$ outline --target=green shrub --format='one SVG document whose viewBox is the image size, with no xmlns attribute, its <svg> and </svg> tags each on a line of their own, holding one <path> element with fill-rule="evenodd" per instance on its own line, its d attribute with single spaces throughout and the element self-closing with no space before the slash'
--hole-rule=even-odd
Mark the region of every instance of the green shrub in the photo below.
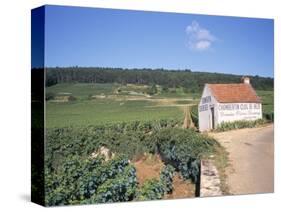
<svg viewBox="0 0 281 212">
<path fill-rule="evenodd" d="M 104 183 L 100 186 L 98 187 L 97 191 L 93 197 L 92 199 L 86 201 L 85 203 L 100 203 L 115 202 L 119 202 L 130 201 L 134 199 L 137 187 L 137 183 L 136 172 L 135 168 L 131 165 L 130 165 L 125 168 L 123 172 L 118 174 L 115 178 L 111 179 L 109 179 Z"/>
<path fill-rule="evenodd" d="M 115 158 L 106 162 L 100 157 L 93 159 L 86 159 L 76 155 L 67 158 L 63 164 L 55 170 L 46 169 L 45 178 L 46 205 L 62 205 L 73 204 L 90 201 L 102 202 L 120 201 L 133 198 L 133 189 L 137 186 L 135 169 L 129 163 L 127 158 L 123 156 L 118 156 Z M 102 197 L 101 192 L 107 189 L 109 193 L 105 193 Z M 116 194 L 112 196 L 109 192 Z M 119 194 L 116 193 L 118 189 L 119 187 Z M 113 186 L 115 184 L 117 188 Z M 120 190 L 121 187 L 124 190 Z"/>
<path fill-rule="evenodd" d="M 199 124 L 198 117 L 198 106 L 196 105 L 192 106 L 191 105 L 190 115 L 191 113 L 191 118 L 196 128 L 197 127 L 198 129 L 199 125 L 198 122 Z"/>
<path fill-rule="evenodd" d="M 92 100 L 97 99 L 95 98 L 97 97 L 92 94 L 88 94 L 87 99 L 88 100 Z"/>
<path fill-rule="evenodd" d="M 160 174 L 160 180 L 162 183 L 163 184 L 165 193 L 171 193 L 173 189 L 173 178 L 175 170 L 175 168 L 174 167 L 170 165 L 166 165 L 162 170 Z"/>
<path fill-rule="evenodd" d="M 274 112 L 264 112 L 263 114 L 263 118 L 268 121 L 270 122 L 274 122 Z"/>
<path fill-rule="evenodd" d="M 147 88 L 146 91 L 147 94 L 152 95 L 156 94 L 158 92 L 157 88 L 155 84 L 153 84 L 153 85 Z"/>
<path fill-rule="evenodd" d="M 217 129 L 215 131 L 221 132 L 235 129 L 248 128 L 253 128 L 262 125 L 266 123 L 266 120 L 264 119 L 257 119 L 259 120 L 252 121 L 248 121 L 242 120 L 230 122 L 224 122 L 217 126 Z"/>
<path fill-rule="evenodd" d="M 198 180 L 199 171 L 200 159 L 214 151 L 214 146 L 216 142 L 214 139 L 199 134 L 194 131 L 189 129 L 171 128 L 166 128 L 168 129 L 163 129 L 156 133 L 152 138 L 153 141 L 157 143 L 158 151 L 165 162 L 169 163 L 176 168 L 176 170 L 180 171 L 182 175 L 185 179 L 191 179 L 195 184 Z"/>
<path fill-rule="evenodd" d="M 46 163 L 53 168 L 56 168 L 66 156 L 77 154 L 83 156 L 87 156 L 96 151 L 102 146 L 109 148 L 113 152 L 119 152 L 126 155 L 130 159 L 134 159 L 134 156 L 142 154 L 145 152 L 151 153 L 155 153 L 156 147 L 156 143 L 150 140 L 151 135 L 164 128 L 175 128 L 182 125 L 182 120 L 172 119 L 162 119 L 164 120 L 140 122 L 139 121 L 124 123 L 112 124 L 108 124 L 78 128 L 77 127 L 57 128 L 50 128 L 46 129 Z"/>
<path fill-rule="evenodd" d="M 150 179 L 145 181 L 143 185 L 138 189 L 136 199 L 139 200 L 153 200 L 162 199 L 165 194 L 170 193 L 172 192 L 173 188 L 173 179 L 175 168 L 170 165 L 166 165 L 161 171 L 160 176 L 160 180 L 154 179 Z"/>
<path fill-rule="evenodd" d="M 160 181 L 156 179 L 151 179 L 146 181 L 145 181 L 141 188 L 138 191 L 137 196 L 137 200 L 142 200 L 140 201 L 149 200 L 153 200 L 162 199 L 165 193 L 165 189 L 164 186 L 161 181 Z"/>
<path fill-rule="evenodd" d="M 164 92 L 168 92 L 169 90 L 168 86 L 164 85 L 163 87 L 162 85 L 162 91 Z"/>
<path fill-rule="evenodd" d="M 47 92 L 45 97 L 46 101 L 51 100 L 53 100 L 55 98 L 55 94 L 52 92 Z"/>
<path fill-rule="evenodd" d="M 191 179 L 196 183 L 198 179 L 199 165 L 200 158 L 213 151 L 214 140 L 203 136 L 192 130 L 188 130 L 180 128 L 182 120 L 161 120 L 157 121 L 141 122 L 137 121 L 133 122 L 84 127 L 82 128 L 72 127 L 56 129 L 50 128 L 46 129 L 46 133 L 47 141 L 45 151 L 45 183 L 46 205 L 60 205 L 101 202 L 116 202 L 137 199 L 141 200 L 156 199 L 162 198 L 165 193 L 171 192 L 173 188 L 172 181 L 174 170 L 179 171 L 185 179 Z M 154 154 L 159 153 L 167 164 L 160 174 L 160 180 L 154 180 L 148 181 L 138 190 L 137 185 L 135 169 L 129 163 L 128 159 L 133 159 L 145 153 L 150 153 Z M 111 152 L 115 153 L 115 157 L 107 162 L 102 156 L 92 159 L 89 156 L 94 152 L 98 152 L 101 146 L 107 147 Z M 123 156 L 117 154 L 124 154 Z"/>
<path fill-rule="evenodd" d="M 71 95 L 72 96 L 69 96 L 68 100 L 71 101 L 76 101 L 77 99 L 77 98 Z"/>
</svg>

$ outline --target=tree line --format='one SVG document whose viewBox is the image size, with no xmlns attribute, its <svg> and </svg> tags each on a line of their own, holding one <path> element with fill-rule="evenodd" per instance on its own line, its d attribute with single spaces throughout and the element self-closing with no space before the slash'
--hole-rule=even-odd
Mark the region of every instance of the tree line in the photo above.
<svg viewBox="0 0 281 212">
<path fill-rule="evenodd" d="M 113 68 L 91 67 L 53 67 L 51 68 L 46 68 L 46 86 L 51 86 L 60 83 L 116 83 L 125 84 L 129 83 L 136 84 L 143 84 L 150 85 L 157 84 L 162 86 L 165 88 L 171 88 L 182 87 L 191 92 L 197 92 L 201 91 L 206 83 L 240 83 L 242 75 L 238 75 L 206 72 L 194 72 L 188 69 L 184 70 L 151 69 L 133 69 Z M 257 76 L 250 76 L 252 86 L 258 90 L 273 90 L 273 78 L 267 77 L 262 77 L 255 75 Z"/>
</svg>

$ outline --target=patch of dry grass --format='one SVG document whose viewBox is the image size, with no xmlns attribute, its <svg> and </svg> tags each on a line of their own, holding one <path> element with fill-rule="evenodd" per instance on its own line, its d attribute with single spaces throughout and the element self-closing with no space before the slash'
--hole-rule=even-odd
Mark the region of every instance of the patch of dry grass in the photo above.
<svg viewBox="0 0 281 212">
<path fill-rule="evenodd" d="M 213 157 L 214 162 L 217 169 L 218 170 L 221 183 L 220 187 L 223 194 L 224 195 L 230 195 L 229 186 L 228 188 L 227 179 L 227 171 L 226 173 L 227 168 L 229 165 L 229 160 L 228 156 L 229 154 L 224 147 L 219 144 L 218 143 L 215 147 L 215 153 Z"/>
</svg>

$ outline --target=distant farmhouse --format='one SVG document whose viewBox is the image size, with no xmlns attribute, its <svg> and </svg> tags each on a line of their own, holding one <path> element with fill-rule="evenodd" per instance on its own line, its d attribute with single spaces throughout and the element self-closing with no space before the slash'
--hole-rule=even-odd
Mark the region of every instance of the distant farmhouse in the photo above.
<svg viewBox="0 0 281 212">
<path fill-rule="evenodd" d="M 202 96 L 198 107 L 199 121 L 199 131 L 207 131 L 215 128 L 223 122 L 231 122 L 239 120 L 254 120 L 262 118 L 262 110 L 261 99 L 257 95 L 250 83 L 250 79 L 247 77 L 242 77 L 242 83 L 232 84 L 205 84 Z"/>
</svg>

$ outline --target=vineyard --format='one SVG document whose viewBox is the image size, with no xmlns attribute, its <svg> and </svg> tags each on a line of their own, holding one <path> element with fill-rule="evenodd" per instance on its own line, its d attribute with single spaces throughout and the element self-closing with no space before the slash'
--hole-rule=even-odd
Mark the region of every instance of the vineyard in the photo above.
<svg viewBox="0 0 281 212">
<path fill-rule="evenodd" d="M 171 120 L 165 119 L 157 121 L 139 122 L 139 121 L 114 124 L 109 124 L 77 128 L 68 127 L 64 128 L 48 128 L 46 134 L 47 138 L 45 164 L 45 185 L 46 205 L 52 206 L 57 205 L 82 204 L 146 200 L 163 199 L 165 195 L 173 192 L 173 177 L 176 172 L 179 173 L 184 180 L 189 180 L 195 184 L 198 180 L 200 159 L 214 152 L 218 145 L 215 140 L 208 137 L 203 136 L 192 130 L 181 128 L 182 124 L 180 120 Z M 144 154 L 148 154 L 159 155 L 165 165 L 159 174 L 159 178 L 148 179 L 141 186 L 138 181 L 134 162 Z M 105 148 L 110 151 L 106 156 L 98 152 L 101 148 Z"/>
<path fill-rule="evenodd" d="M 47 88 L 46 101 L 46 126 L 45 165 L 45 204 L 49 206 L 114 202 L 135 201 L 164 199 L 170 196 L 174 198 L 190 195 L 195 196 L 195 188 L 199 181 L 200 161 L 209 155 L 220 155 L 223 151 L 220 145 L 213 139 L 196 132 L 198 125 L 198 111 L 199 93 L 187 93 L 182 87 L 174 88 L 168 88 L 158 85 L 153 86 L 137 84 L 100 83 L 60 83 Z M 264 119 L 273 120 L 273 91 L 258 91 L 263 100 Z M 139 176 L 144 172 L 149 172 L 150 166 L 138 166 L 147 155 L 159 158 L 161 163 L 151 177 Z M 185 107 L 189 107 L 190 117 L 196 129 L 183 129 Z M 257 123 L 238 123 L 221 125 L 221 131 L 252 126 Z M 188 190 L 188 192 L 182 192 L 183 189 Z M 178 190 L 177 185 L 182 186 Z"/>
</svg>

